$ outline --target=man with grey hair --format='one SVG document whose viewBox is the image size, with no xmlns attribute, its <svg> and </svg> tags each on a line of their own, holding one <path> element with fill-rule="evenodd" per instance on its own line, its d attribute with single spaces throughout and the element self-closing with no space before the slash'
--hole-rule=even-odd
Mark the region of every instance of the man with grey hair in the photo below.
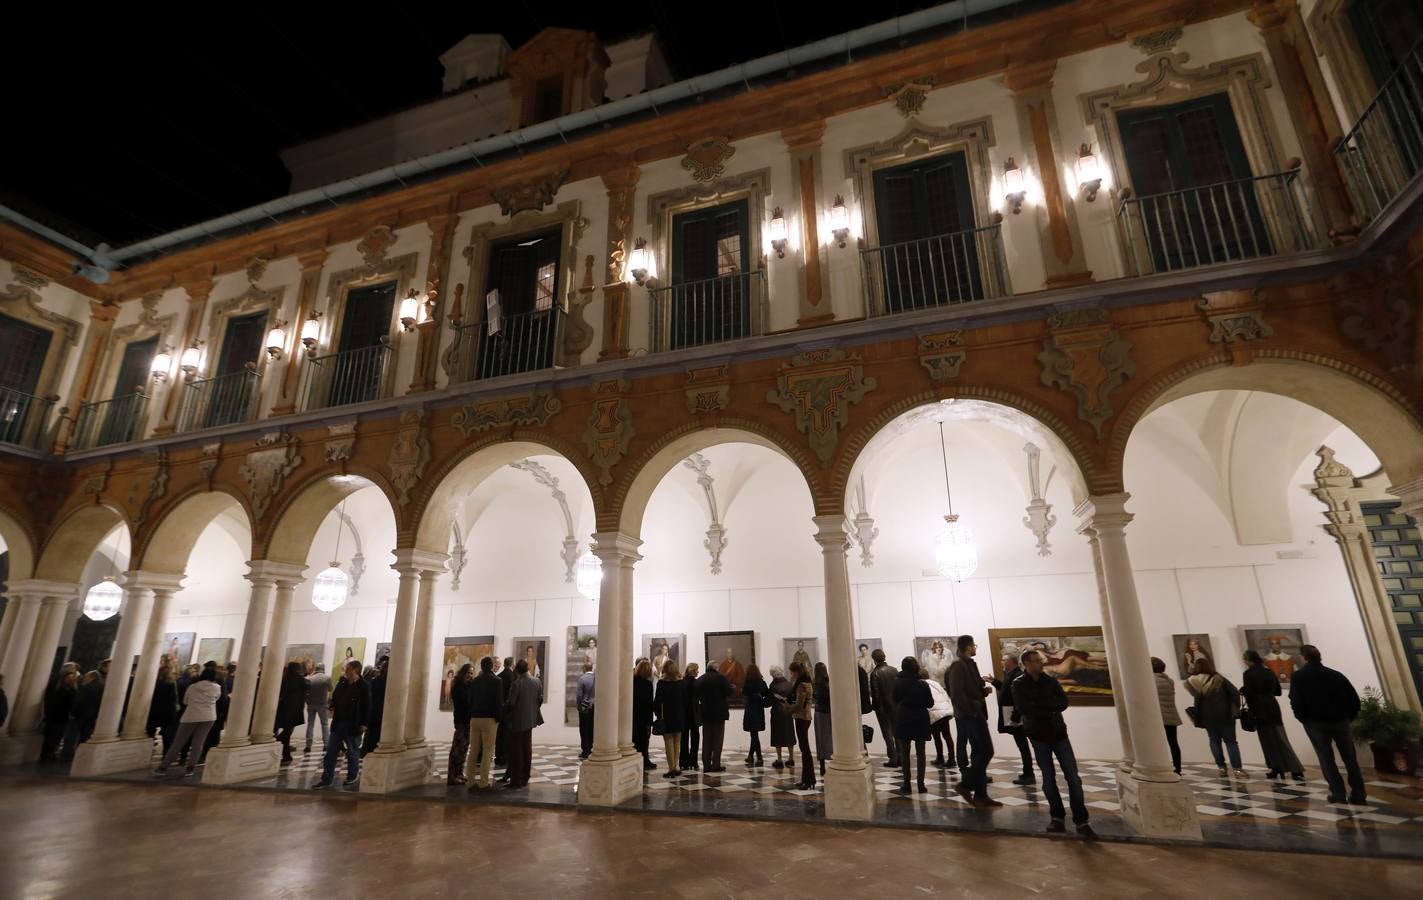
<svg viewBox="0 0 1423 900">
<path fill-rule="evenodd" d="M 1038 650 L 1028 648 L 1018 658 L 1025 673 L 1011 683 L 1012 719 L 1021 724 L 1023 734 L 1031 744 L 1042 776 L 1042 791 L 1049 804 L 1050 815 L 1049 832 L 1065 832 L 1066 813 L 1056 781 L 1054 756 L 1067 782 L 1073 821 L 1079 835 L 1089 839 L 1097 837 L 1091 826 L 1076 762 L 1062 713 L 1068 706 L 1067 696 L 1057 679 L 1044 671 L 1044 658 Z"/>
<path fill-rule="evenodd" d="M 306 678 L 307 687 L 305 700 L 307 709 L 306 722 L 307 726 L 304 752 L 310 753 L 313 746 L 313 734 L 316 721 L 320 720 L 323 746 L 329 741 L 329 729 L 328 708 L 332 687 L 331 679 L 325 672 L 324 663 L 317 663 L 313 673 Z"/>
</svg>

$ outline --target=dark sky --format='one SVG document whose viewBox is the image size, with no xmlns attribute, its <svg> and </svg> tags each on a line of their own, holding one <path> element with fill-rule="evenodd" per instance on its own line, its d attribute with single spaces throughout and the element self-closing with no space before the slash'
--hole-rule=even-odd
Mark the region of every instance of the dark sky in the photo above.
<svg viewBox="0 0 1423 900">
<path fill-rule="evenodd" d="M 854 6 L 779 0 L 752 2 L 553 5 L 532 0 L 507 0 L 432 11 L 429 6 L 323 8 L 323 15 L 297 11 L 297 3 L 253 13 L 251 6 L 194 5 L 188 20 L 174 6 L 164 21 L 136 21 L 133 4 L 93 13 L 59 2 L 23 29 L 34 38 L 5 42 L 6 134 L 0 200 L 80 240 L 117 246 L 283 195 L 289 188 L 278 150 L 440 95 L 441 71 L 437 56 L 468 33 L 502 32 L 515 48 L 549 25 L 594 30 L 607 40 L 655 28 L 678 77 L 687 77 L 932 5 L 892 0 Z"/>
</svg>

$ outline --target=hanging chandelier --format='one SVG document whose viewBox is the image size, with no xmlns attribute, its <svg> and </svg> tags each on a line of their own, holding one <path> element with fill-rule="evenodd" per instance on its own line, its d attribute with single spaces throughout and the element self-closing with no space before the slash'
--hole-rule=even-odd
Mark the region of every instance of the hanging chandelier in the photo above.
<svg viewBox="0 0 1423 900">
<path fill-rule="evenodd" d="M 586 550 L 579 558 L 577 563 L 576 582 L 577 589 L 581 595 L 590 600 L 596 600 L 600 599 L 602 576 L 602 563 L 590 550 Z"/>
<path fill-rule="evenodd" d="M 123 593 L 121 588 L 115 583 L 114 576 L 106 575 L 102 581 L 92 586 L 86 594 L 83 605 L 83 614 L 93 621 L 99 622 L 109 619 L 119 611 Z"/>
<path fill-rule="evenodd" d="M 959 516 L 953 513 L 947 463 L 947 458 L 942 421 L 939 428 L 948 514 L 944 516 L 945 526 L 937 534 L 935 540 L 935 560 L 937 572 L 955 582 L 961 582 L 972 576 L 978 566 L 978 552 L 970 529 L 959 521 Z"/>
<path fill-rule="evenodd" d="M 329 613 L 344 605 L 348 596 L 350 580 L 346 573 L 339 567 L 339 550 L 344 513 L 345 500 L 343 500 L 336 523 L 335 558 L 331 561 L 328 567 L 318 574 L 315 580 L 311 602 L 318 610 Z"/>
</svg>

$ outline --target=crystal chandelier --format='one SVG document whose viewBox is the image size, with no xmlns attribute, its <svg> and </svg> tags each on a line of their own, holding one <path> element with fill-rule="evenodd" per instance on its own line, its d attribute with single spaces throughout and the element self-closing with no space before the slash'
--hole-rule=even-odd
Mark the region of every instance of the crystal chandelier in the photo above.
<svg viewBox="0 0 1423 900">
<path fill-rule="evenodd" d="M 331 561 L 329 566 L 316 576 L 311 602 L 321 612 L 332 612 L 345 604 L 348 595 L 350 579 L 339 566 L 339 549 L 344 516 L 345 500 L 336 521 L 335 559 Z"/>
<path fill-rule="evenodd" d="M 941 448 L 948 512 L 944 517 L 945 525 L 937 534 L 935 540 L 935 561 L 937 571 L 943 576 L 958 583 L 972 576 L 978 566 L 978 553 L 970 529 L 959 521 L 959 516 L 953 513 L 947 465 L 947 458 L 942 421 L 939 425 Z"/>
<path fill-rule="evenodd" d="M 598 600 L 600 596 L 602 577 L 602 562 L 589 550 L 585 550 L 577 561 L 576 585 L 580 594 L 590 600 Z"/>
<path fill-rule="evenodd" d="M 83 605 L 83 613 L 90 619 L 97 622 L 109 619 L 119 611 L 123 593 L 121 588 L 116 584 L 113 575 L 108 575 L 100 582 L 91 587 L 87 593 Z"/>
</svg>

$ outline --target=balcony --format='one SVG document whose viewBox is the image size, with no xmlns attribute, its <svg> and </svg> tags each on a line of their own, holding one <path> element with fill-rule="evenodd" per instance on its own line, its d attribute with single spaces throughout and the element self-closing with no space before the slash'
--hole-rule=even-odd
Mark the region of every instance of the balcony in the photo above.
<svg viewBox="0 0 1423 900">
<path fill-rule="evenodd" d="M 381 342 L 368 347 L 308 358 L 303 372 L 302 411 L 310 411 L 359 403 L 380 399 L 388 396 L 389 359 L 391 352 L 388 340 L 383 338 Z"/>
<path fill-rule="evenodd" d="M 1288 171 L 1139 197 L 1124 189 L 1116 218 L 1126 252 L 1129 276 L 1183 270 L 1313 249 L 1316 245 L 1314 230 L 1306 213 L 1297 161 Z"/>
<path fill-rule="evenodd" d="M 1416 43 L 1335 149 L 1335 154 L 1343 171 L 1361 218 L 1367 221 L 1377 216 L 1423 167 L 1423 41 Z"/>
<path fill-rule="evenodd" d="M 148 397 L 141 391 L 98 402 L 82 404 L 77 417 L 72 444 L 73 449 L 81 450 L 138 440 L 143 437 L 147 409 Z"/>
<path fill-rule="evenodd" d="M 46 444 L 48 416 L 55 399 L 39 397 L 4 387 L 0 392 L 0 443 L 40 450 Z"/>
<path fill-rule="evenodd" d="M 649 350 L 656 352 L 727 342 L 764 333 L 767 295 L 765 271 L 734 272 L 698 281 L 652 287 L 649 291 Z"/>
<path fill-rule="evenodd" d="M 456 346 L 460 348 L 457 368 L 452 374 L 451 382 L 466 382 L 554 368 L 557 363 L 565 327 L 566 313 L 562 306 L 555 305 L 548 309 L 502 316 L 497 321 L 496 330 L 491 333 L 488 320 L 459 326 Z"/>
<path fill-rule="evenodd" d="M 913 310 L 954 305 L 1006 295 L 1009 291 L 1001 225 L 1001 214 L 996 214 L 988 226 L 861 250 L 862 279 L 867 317 L 877 317 Z"/>
<path fill-rule="evenodd" d="M 237 372 L 205 379 L 196 379 L 185 382 L 178 426 L 179 432 L 188 432 L 250 421 L 254 418 L 259 394 L 260 379 L 254 366 Z"/>
</svg>

